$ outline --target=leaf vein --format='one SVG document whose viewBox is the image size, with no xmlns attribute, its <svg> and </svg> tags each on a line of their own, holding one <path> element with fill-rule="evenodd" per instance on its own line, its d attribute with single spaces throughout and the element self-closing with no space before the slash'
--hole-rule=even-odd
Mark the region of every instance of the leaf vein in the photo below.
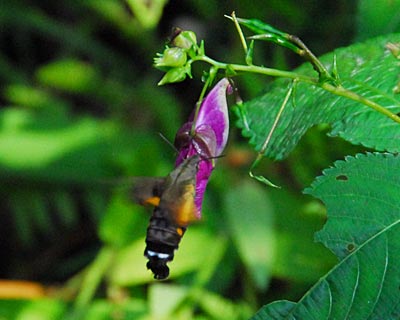
<svg viewBox="0 0 400 320">
<path fill-rule="evenodd" d="M 382 292 L 383 288 L 383 284 L 385 280 L 387 273 L 388 264 L 389 260 L 389 255 L 388 240 L 386 236 L 385 238 L 385 262 L 381 280 L 380 283 L 381 284 L 379 290 L 379 291 L 375 300 L 373 309 L 371 311 L 369 318 L 375 309 L 375 307 L 377 304 Z"/>
<path fill-rule="evenodd" d="M 357 290 L 358 286 L 359 288 L 360 270 L 360 266 L 359 261 L 357 256 L 355 256 L 356 261 L 357 265 L 357 274 L 356 281 L 354 285 L 353 292 L 349 306 L 348 311 L 347 311 L 345 319 L 348 319 L 349 316 L 352 309 L 352 308 L 355 298 Z"/>
</svg>

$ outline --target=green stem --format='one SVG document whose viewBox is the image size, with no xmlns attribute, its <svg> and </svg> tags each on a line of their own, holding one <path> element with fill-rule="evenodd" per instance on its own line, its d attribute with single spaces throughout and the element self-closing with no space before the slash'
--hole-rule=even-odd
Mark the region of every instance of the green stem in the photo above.
<svg viewBox="0 0 400 320">
<path fill-rule="evenodd" d="M 314 68 L 319 74 L 321 79 L 326 79 L 327 80 L 334 81 L 337 79 L 333 79 L 329 72 L 321 62 L 311 51 L 302 41 L 301 39 L 296 36 L 292 35 L 288 35 L 288 39 L 293 43 L 298 46 L 301 50 L 299 54 L 311 63 Z"/>
<path fill-rule="evenodd" d="M 232 64 L 222 63 L 205 56 L 198 56 L 191 61 L 193 62 L 198 61 L 202 61 L 212 65 L 216 69 L 228 69 L 238 72 L 243 72 L 254 73 L 277 77 L 287 78 L 317 86 L 336 95 L 341 96 L 365 105 L 388 117 L 394 121 L 400 124 L 400 117 L 373 101 L 361 96 L 354 92 L 346 89 L 340 86 L 335 86 L 327 82 L 321 82 L 316 78 L 307 76 L 294 72 L 287 71 L 250 65 Z"/>
<path fill-rule="evenodd" d="M 218 68 L 212 67 L 210 70 L 210 72 L 208 78 L 207 78 L 200 95 L 198 100 L 196 104 L 195 112 L 191 129 L 191 136 L 194 136 L 195 134 L 195 127 L 197 120 L 198 114 L 205 95 L 207 89 L 210 85 L 214 79 L 217 73 Z"/>
<path fill-rule="evenodd" d="M 237 72 L 246 72 L 253 73 L 262 74 L 275 77 L 280 77 L 294 79 L 307 83 L 318 85 L 318 79 L 313 77 L 306 76 L 298 73 L 270 68 L 256 66 L 254 65 L 250 65 L 232 64 L 222 63 L 212 59 L 206 56 L 198 56 L 191 61 L 193 62 L 198 61 L 202 61 L 210 64 L 216 68 L 225 70 L 229 68 Z"/>
<path fill-rule="evenodd" d="M 242 44 L 245 54 L 246 56 L 248 52 L 248 49 L 246 41 L 244 35 L 242 31 L 239 23 L 238 22 L 234 10 L 231 15 L 231 17 L 227 17 L 232 19 L 239 35 L 240 40 Z"/>
<path fill-rule="evenodd" d="M 252 168 L 262 159 L 269 143 L 276 128 L 283 112 L 288 102 L 290 97 L 292 94 L 294 86 L 294 83 L 292 83 L 278 112 L 276 116 L 272 126 L 269 132 L 267 137 L 264 142 L 260 150 L 256 160 L 253 165 Z"/>
<path fill-rule="evenodd" d="M 293 82 L 290 86 L 288 91 L 282 104 L 276 116 L 272 126 L 269 132 L 267 137 L 264 142 L 260 150 L 249 171 L 249 176 L 263 183 L 268 186 L 279 188 L 278 186 L 274 184 L 263 176 L 258 176 L 253 173 L 253 170 L 263 158 L 264 156 L 265 151 L 267 148 L 273 134 L 277 126 L 283 112 L 285 108 L 294 89 L 294 80 Z"/>
<path fill-rule="evenodd" d="M 398 123 L 400 123 L 400 117 L 397 115 L 391 112 L 387 109 L 378 104 L 373 101 L 363 97 L 359 95 L 352 91 L 346 89 L 342 87 L 336 87 L 328 83 L 323 83 L 319 86 L 325 90 L 339 96 L 345 97 L 354 101 L 358 102 L 367 106 L 381 113 L 390 118 L 394 121 Z"/>
</svg>

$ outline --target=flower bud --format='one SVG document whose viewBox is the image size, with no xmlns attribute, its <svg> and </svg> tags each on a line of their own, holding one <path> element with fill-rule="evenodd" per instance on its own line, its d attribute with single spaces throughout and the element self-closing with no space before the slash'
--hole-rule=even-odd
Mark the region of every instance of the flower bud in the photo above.
<svg viewBox="0 0 400 320">
<path fill-rule="evenodd" d="M 174 48 L 166 48 L 163 53 L 160 57 L 154 59 L 154 63 L 156 67 L 180 67 L 184 65 L 185 64 L 187 60 L 187 56 L 186 51 L 182 49 L 177 47 L 172 47 Z"/>
<path fill-rule="evenodd" d="M 192 48 L 197 46 L 197 42 L 196 35 L 193 31 L 182 31 L 178 30 L 176 36 L 172 39 L 171 43 L 173 46 L 188 50 Z"/>
<path fill-rule="evenodd" d="M 159 82 L 158 85 L 160 86 L 169 83 L 181 82 L 181 81 L 185 80 L 187 73 L 187 68 L 183 67 L 177 67 L 169 70 Z"/>
</svg>

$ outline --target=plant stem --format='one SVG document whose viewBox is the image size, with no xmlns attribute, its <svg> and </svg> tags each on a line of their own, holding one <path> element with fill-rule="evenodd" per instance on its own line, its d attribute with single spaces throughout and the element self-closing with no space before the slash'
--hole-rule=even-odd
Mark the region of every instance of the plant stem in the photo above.
<svg viewBox="0 0 400 320">
<path fill-rule="evenodd" d="M 250 169 L 249 172 L 249 176 L 263 183 L 268 186 L 279 188 L 278 186 L 274 184 L 269 180 L 262 176 L 258 176 L 253 173 L 253 170 L 263 158 L 264 156 L 265 151 L 267 148 L 273 134 L 277 126 L 283 112 L 285 108 L 294 89 L 294 81 L 293 81 L 289 88 L 289 89 L 281 106 L 276 116 L 272 126 L 269 132 L 267 137 L 264 142 L 259 152 L 258 153 L 256 158 L 252 164 Z"/>
<path fill-rule="evenodd" d="M 207 88 L 210 86 L 214 79 L 217 73 L 218 68 L 212 67 L 211 67 L 210 71 L 209 76 L 206 80 L 198 100 L 196 104 L 195 112 L 191 129 L 191 136 L 195 136 L 195 128 L 199 111 L 205 95 Z"/>
<path fill-rule="evenodd" d="M 191 61 L 202 61 L 208 63 L 217 68 L 227 70 L 225 69 L 229 68 L 237 72 L 245 72 L 262 74 L 275 77 L 281 77 L 285 78 L 296 79 L 300 81 L 316 85 L 318 85 L 318 79 L 316 78 L 307 76 L 293 72 L 280 70 L 271 68 L 261 67 L 253 65 L 249 65 L 233 64 L 222 63 L 212 59 L 207 56 L 198 56 Z"/>
<path fill-rule="evenodd" d="M 273 134 L 277 126 L 283 112 L 288 102 L 290 97 L 292 94 L 294 86 L 294 83 L 292 83 L 278 112 L 276 116 L 272 126 L 269 132 L 267 137 L 264 142 L 258 154 L 257 158 L 252 167 L 253 167 L 262 159 L 270 141 Z"/>
<path fill-rule="evenodd" d="M 246 41 L 244 35 L 238 22 L 234 10 L 231 15 L 231 17 L 227 17 L 231 19 L 232 19 L 239 35 L 239 37 L 241 41 L 244 51 L 245 55 L 247 55 L 248 51 L 248 49 Z"/>
<path fill-rule="evenodd" d="M 339 86 L 337 87 L 332 85 L 328 83 L 323 83 L 319 86 L 325 90 L 339 96 L 345 97 L 351 100 L 358 102 L 367 106 L 392 119 L 392 120 L 400 124 L 400 117 L 392 112 L 373 101 L 363 97 L 354 92 Z"/>
<path fill-rule="evenodd" d="M 251 65 L 232 64 L 222 63 L 212 59 L 207 56 L 198 56 L 192 60 L 192 63 L 196 61 L 203 61 L 213 66 L 214 68 L 219 69 L 227 70 L 228 68 L 236 72 L 243 72 L 254 73 L 277 77 L 287 78 L 317 86 L 333 94 L 344 97 L 362 104 L 373 109 L 382 114 L 388 117 L 394 121 L 400 124 L 400 117 L 390 111 L 384 107 L 371 100 L 359 95 L 356 93 L 341 86 L 335 86 L 327 82 L 320 82 L 317 78 L 304 75 L 294 72 L 275 69 Z"/>
<path fill-rule="evenodd" d="M 300 48 L 302 49 L 300 53 L 299 51 L 300 56 L 301 56 L 311 63 L 314 68 L 319 74 L 321 79 L 331 80 L 334 81 L 334 80 L 328 71 L 325 67 L 320 61 L 303 42 L 301 39 L 296 36 L 292 35 L 288 35 L 288 38 L 295 44 Z"/>
</svg>

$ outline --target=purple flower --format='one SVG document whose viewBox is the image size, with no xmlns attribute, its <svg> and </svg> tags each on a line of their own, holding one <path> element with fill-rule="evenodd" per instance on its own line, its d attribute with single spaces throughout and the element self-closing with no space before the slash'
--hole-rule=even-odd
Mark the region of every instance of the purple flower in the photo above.
<svg viewBox="0 0 400 320">
<path fill-rule="evenodd" d="M 176 162 L 176 167 L 180 164 L 187 158 L 198 153 L 202 159 L 199 164 L 199 168 L 196 177 L 196 188 L 195 203 L 197 211 L 196 216 L 197 220 L 201 218 L 202 201 L 207 183 L 216 162 L 215 158 L 221 155 L 226 145 L 229 132 L 229 122 L 226 96 L 227 92 L 230 93 L 231 89 L 228 79 L 224 78 L 216 84 L 203 101 L 199 110 L 196 121 L 194 118 L 194 111 L 187 122 L 177 132 L 174 143 L 179 152 Z M 195 122 L 193 135 L 191 132 L 194 120 Z"/>
</svg>

